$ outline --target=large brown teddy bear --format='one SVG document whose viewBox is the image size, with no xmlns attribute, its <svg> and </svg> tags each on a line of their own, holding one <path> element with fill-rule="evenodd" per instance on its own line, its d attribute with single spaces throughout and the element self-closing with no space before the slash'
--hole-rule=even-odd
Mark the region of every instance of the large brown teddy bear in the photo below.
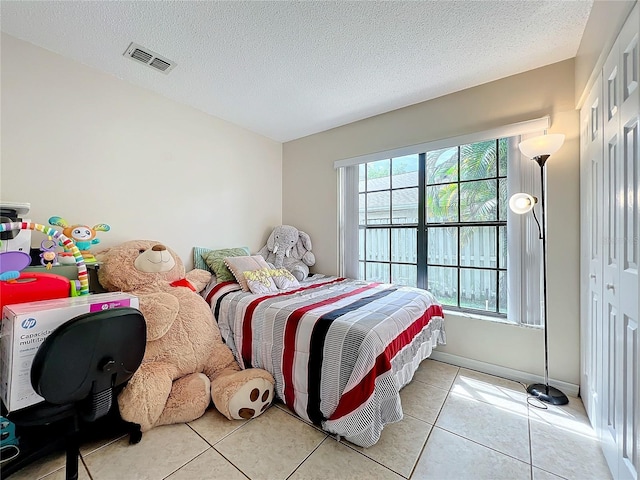
<svg viewBox="0 0 640 480">
<path fill-rule="evenodd" d="M 224 344 L 210 308 L 199 294 L 211 277 L 209 271 L 193 270 L 186 275 L 182 261 L 171 249 L 156 241 L 133 240 L 102 252 L 98 258 L 101 263 L 98 273 L 99 283 L 109 291 L 122 291 L 137 295 L 147 326 L 147 347 L 142 364 L 117 398 L 123 420 L 140 425 L 140 431 L 144 432 L 159 425 L 192 421 L 202 416 L 212 400 L 219 412 L 230 419 L 246 419 L 258 416 L 269 406 L 273 398 L 274 378 L 267 372 L 260 369 L 241 370 L 230 349 Z"/>
</svg>

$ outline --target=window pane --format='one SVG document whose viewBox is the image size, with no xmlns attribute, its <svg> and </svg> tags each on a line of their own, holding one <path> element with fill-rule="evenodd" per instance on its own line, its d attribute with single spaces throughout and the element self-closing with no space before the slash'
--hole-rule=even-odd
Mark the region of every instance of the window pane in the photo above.
<svg viewBox="0 0 640 480">
<path fill-rule="evenodd" d="M 366 232 L 366 260 L 381 261 L 389 261 L 389 229 L 383 228 L 385 229 L 368 229 Z"/>
<path fill-rule="evenodd" d="M 389 264 L 381 263 L 374 263 L 366 262 L 366 280 L 371 281 L 383 283 L 389 283 L 390 279 Z"/>
<path fill-rule="evenodd" d="M 464 308 L 470 308 L 496 312 L 496 271 L 487 270 L 465 269 L 460 269 L 460 306 Z"/>
<path fill-rule="evenodd" d="M 496 176 L 497 161 L 496 150 L 496 141 L 486 141 L 460 146 L 460 153 L 461 158 L 460 165 L 460 171 L 461 180 L 471 180 L 487 178 Z"/>
<path fill-rule="evenodd" d="M 508 138 L 504 138 L 499 140 L 499 176 L 507 176 L 508 154 Z"/>
<path fill-rule="evenodd" d="M 426 223 L 455 222 L 458 220 L 458 189 L 457 184 L 444 184 L 446 185 L 435 186 L 426 188 L 426 196 L 427 214 Z"/>
<path fill-rule="evenodd" d="M 419 158 L 417 154 L 401 157 L 392 159 L 392 188 L 398 188 L 414 186 L 418 186 L 418 162 Z"/>
<path fill-rule="evenodd" d="M 388 159 L 367 163 L 367 191 L 381 190 L 390 188 L 390 160 Z"/>
<path fill-rule="evenodd" d="M 457 306 L 457 268 L 439 267 L 435 267 L 427 266 L 428 284 L 427 289 L 436 296 L 439 302 L 445 305 L 450 305 Z"/>
<path fill-rule="evenodd" d="M 498 246 L 499 252 L 499 263 L 498 267 L 503 269 L 507 269 L 507 227 L 502 225 L 499 229 L 499 242 Z"/>
<path fill-rule="evenodd" d="M 427 263 L 431 264 L 450 265 L 457 265 L 458 261 L 457 252 L 458 232 L 457 228 L 451 228 L 433 227 L 427 229 Z"/>
<path fill-rule="evenodd" d="M 498 200 L 499 204 L 499 221 L 507 221 L 507 207 L 508 203 L 507 196 L 507 179 L 500 179 L 499 182 Z"/>
<path fill-rule="evenodd" d="M 409 265 L 391 264 L 391 282 L 400 285 L 415 287 L 417 286 L 417 267 L 414 265 Z"/>
<path fill-rule="evenodd" d="M 429 184 L 450 182 L 458 180 L 458 147 L 450 148 L 427 152 L 426 157 L 426 183 Z"/>
<path fill-rule="evenodd" d="M 460 184 L 460 194 L 461 200 L 460 216 L 462 222 L 469 221 L 496 221 L 498 216 L 497 205 L 497 187 L 496 180 L 483 180 Z"/>
<path fill-rule="evenodd" d="M 504 317 L 507 309 L 507 223 L 508 209 L 507 174 L 512 138 L 502 138 L 366 163 L 358 166 L 359 195 L 358 274 L 364 280 L 418 287 L 418 276 L 422 286 L 433 292 L 442 304 L 467 311 L 486 312 Z M 418 242 L 426 257 L 418 264 Z M 419 177 L 419 171 L 424 168 L 424 178 Z M 424 231 L 416 228 L 424 222 Z M 423 182 L 425 191 L 419 190 Z"/>
<path fill-rule="evenodd" d="M 483 267 L 489 267 L 496 268 L 496 227 L 462 227 L 460 230 L 460 265 L 464 266 Z"/>
<path fill-rule="evenodd" d="M 506 272 L 499 272 L 499 313 L 504 314 L 508 314 L 507 307 L 507 277 Z"/>
<path fill-rule="evenodd" d="M 417 229 L 413 228 L 395 228 L 391 230 L 391 262 L 417 263 Z"/>
<path fill-rule="evenodd" d="M 413 223 L 418 223 L 418 188 L 408 188 L 410 189 L 394 190 L 392 192 L 392 223 L 398 223 L 402 224 Z"/>
<path fill-rule="evenodd" d="M 367 199 L 367 216 L 366 220 L 368 225 L 377 224 L 386 224 L 390 223 L 390 194 L 389 190 L 384 192 L 370 193 L 366 193 Z"/>
</svg>

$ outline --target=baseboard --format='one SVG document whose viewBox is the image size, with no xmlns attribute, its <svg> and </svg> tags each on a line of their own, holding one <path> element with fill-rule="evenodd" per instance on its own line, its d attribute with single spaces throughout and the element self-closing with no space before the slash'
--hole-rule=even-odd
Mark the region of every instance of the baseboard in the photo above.
<svg viewBox="0 0 640 480">
<path fill-rule="evenodd" d="M 474 370 L 512 380 L 526 384 L 539 383 L 544 383 L 543 377 L 520 371 L 459 356 L 441 352 L 436 349 L 432 353 L 430 358 L 457 366 Z M 571 383 L 550 379 L 549 384 L 559 389 L 568 396 L 577 397 L 579 393 L 579 386 Z"/>
</svg>

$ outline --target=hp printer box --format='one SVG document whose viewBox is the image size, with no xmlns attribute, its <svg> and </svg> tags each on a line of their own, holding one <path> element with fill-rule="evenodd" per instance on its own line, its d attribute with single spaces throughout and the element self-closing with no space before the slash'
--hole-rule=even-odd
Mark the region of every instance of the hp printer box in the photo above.
<svg viewBox="0 0 640 480">
<path fill-rule="evenodd" d="M 30 376 L 31 366 L 39 347 L 52 331 L 62 324 L 81 314 L 120 307 L 139 307 L 138 298 L 130 294 L 115 292 L 16 304 L 4 306 L 0 334 L 0 396 L 9 412 L 27 407 L 43 400 L 32 388 Z"/>
</svg>

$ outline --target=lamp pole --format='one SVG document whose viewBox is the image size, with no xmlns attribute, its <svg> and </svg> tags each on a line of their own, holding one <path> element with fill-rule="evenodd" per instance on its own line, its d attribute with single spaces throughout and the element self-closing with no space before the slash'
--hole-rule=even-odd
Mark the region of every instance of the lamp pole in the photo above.
<svg viewBox="0 0 640 480">
<path fill-rule="evenodd" d="M 555 405 L 564 405 L 570 402 L 565 394 L 559 390 L 549 385 L 548 360 L 548 326 L 547 317 L 548 313 L 547 296 L 547 273 L 546 228 L 546 204 L 545 181 L 545 163 L 550 155 L 541 155 L 533 158 L 540 167 L 541 189 L 541 206 L 542 212 L 541 216 L 542 244 L 543 282 L 543 318 L 544 340 L 544 385 L 540 384 L 532 384 L 528 386 L 527 392 L 541 401 Z"/>
</svg>

